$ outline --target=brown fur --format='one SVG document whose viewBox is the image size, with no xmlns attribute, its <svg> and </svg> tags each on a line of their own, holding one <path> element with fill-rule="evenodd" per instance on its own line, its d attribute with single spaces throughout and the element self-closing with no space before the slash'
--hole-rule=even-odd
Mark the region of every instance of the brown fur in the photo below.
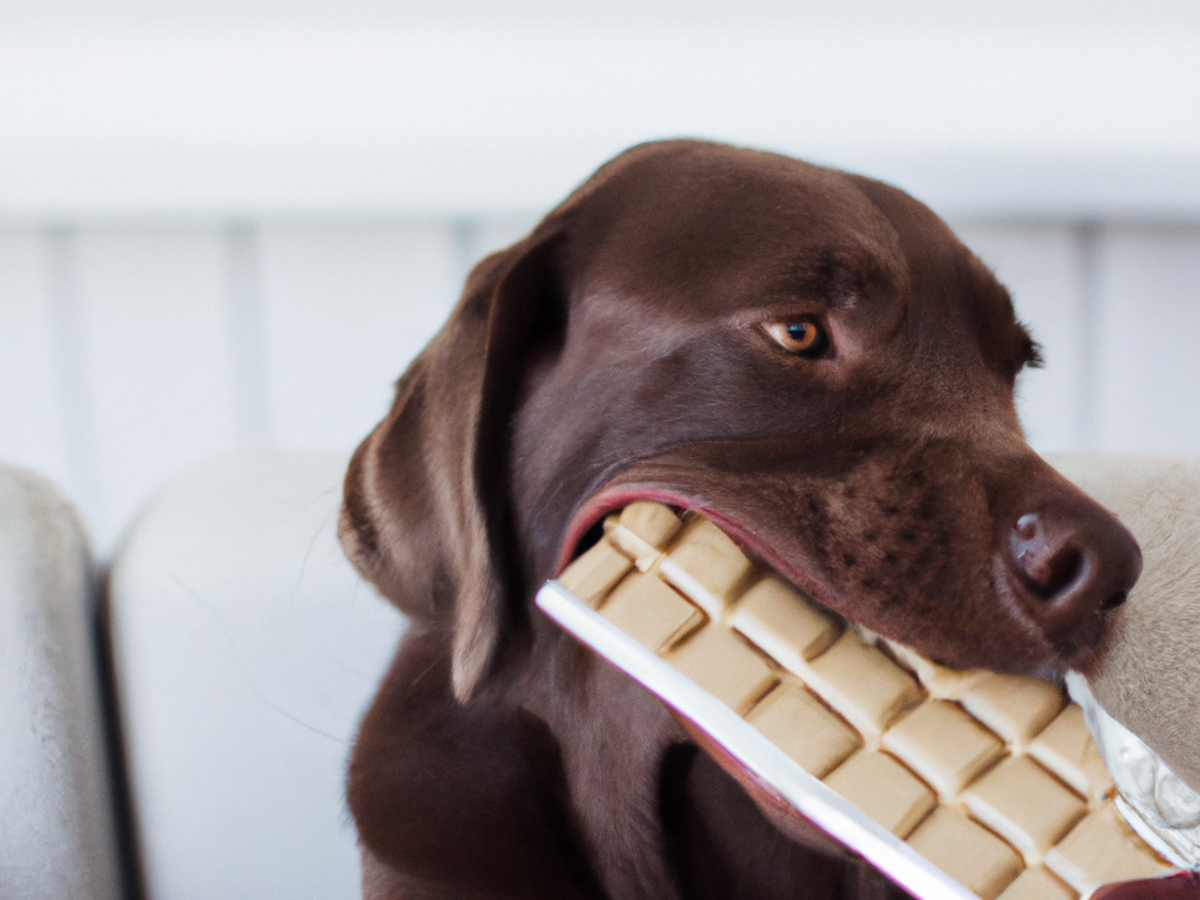
<svg viewBox="0 0 1200 900">
<path fill-rule="evenodd" d="M 366 719 L 350 767 L 349 796 L 363 848 L 367 897 L 512 897 L 647 898 L 880 896 L 887 886 L 801 829 L 783 824 L 695 747 L 659 703 L 564 635 L 532 607 L 532 596 L 604 512 L 638 496 L 659 497 L 712 515 L 749 550 L 834 610 L 947 663 L 1025 672 L 1088 664 L 1105 627 L 1104 603 L 1118 602 L 1136 577 L 1141 560 L 1129 533 L 1029 450 L 1011 402 L 1015 375 L 1036 353 L 1002 286 L 927 208 L 887 185 L 775 156 L 693 141 L 637 147 L 606 166 L 517 245 L 480 263 L 447 325 L 401 378 L 392 412 L 358 450 L 347 477 L 342 539 L 359 568 L 412 619 L 411 630 Z M 763 324 L 806 316 L 825 324 L 833 349 L 817 360 L 791 355 L 771 340 Z M 1043 528 L 1019 550 L 1014 523 L 1036 513 Z"/>
</svg>

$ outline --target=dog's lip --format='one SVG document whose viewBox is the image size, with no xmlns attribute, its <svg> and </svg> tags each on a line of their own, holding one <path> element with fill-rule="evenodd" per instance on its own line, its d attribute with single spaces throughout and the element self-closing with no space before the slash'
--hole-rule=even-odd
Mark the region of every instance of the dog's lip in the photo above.
<svg viewBox="0 0 1200 900">
<path fill-rule="evenodd" d="M 576 549 L 585 534 L 607 515 L 639 500 L 655 501 L 703 515 L 711 520 L 739 545 L 748 556 L 785 579 L 831 613 L 843 617 L 836 611 L 848 608 L 834 586 L 812 577 L 817 567 L 809 561 L 784 557 L 767 542 L 760 540 L 753 530 L 702 498 L 676 488 L 661 485 L 636 483 L 603 487 L 581 504 L 570 520 L 554 572 L 556 578 L 576 557 Z M 1096 649 L 1088 644 L 1071 641 L 1069 637 L 1052 642 L 1021 609 L 1014 598 L 1006 570 L 998 573 L 994 582 L 1003 594 L 1010 613 L 1028 625 L 1031 640 L 1041 640 L 1036 676 L 1056 680 L 1069 668 L 1087 673 L 1096 660 Z"/>
<path fill-rule="evenodd" d="M 648 486 L 622 486 L 601 490 L 589 497 L 573 515 L 567 528 L 554 571 L 555 578 L 569 565 L 576 555 L 576 550 L 584 535 L 607 515 L 639 500 L 655 501 L 682 509 L 704 510 L 703 506 L 681 493 L 658 487 Z"/>
<path fill-rule="evenodd" d="M 683 510 L 699 513 L 709 519 L 741 547 L 749 557 L 775 572 L 806 593 L 819 604 L 830 607 L 823 597 L 825 588 L 814 581 L 808 573 L 812 566 L 800 566 L 782 556 L 736 519 L 701 499 L 679 490 L 658 485 L 622 485 L 602 489 L 591 496 L 579 508 L 570 520 L 554 571 L 554 577 L 560 575 L 576 556 L 576 549 L 585 534 L 607 515 L 639 500 L 655 501 Z"/>
</svg>

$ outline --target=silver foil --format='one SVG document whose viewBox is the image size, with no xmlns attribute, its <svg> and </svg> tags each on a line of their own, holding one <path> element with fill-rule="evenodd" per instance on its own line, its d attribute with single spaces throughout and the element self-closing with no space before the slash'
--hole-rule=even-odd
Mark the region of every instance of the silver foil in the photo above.
<svg viewBox="0 0 1200 900">
<path fill-rule="evenodd" d="M 1118 791 L 1117 806 L 1130 824 L 1149 844 L 1175 865 L 1195 871 L 1200 870 L 1200 794 L 1177 776 L 1161 758 L 1134 734 L 1118 722 L 1102 708 L 1092 695 L 1083 676 L 1073 672 L 1067 675 L 1067 685 L 1071 698 L 1083 708 L 1085 719 Z"/>
</svg>

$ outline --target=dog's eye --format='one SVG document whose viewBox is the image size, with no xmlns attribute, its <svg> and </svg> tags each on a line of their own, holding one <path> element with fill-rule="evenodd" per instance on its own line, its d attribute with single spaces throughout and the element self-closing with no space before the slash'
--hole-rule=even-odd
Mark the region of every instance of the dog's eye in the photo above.
<svg viewBox="0 0 1200 900">
<path fill-rule="evenodd" d="M 781 346 L 788 351 L 804 357 L 811 358 L 821 355 L 828 347 L 828 338 L 823 328 L 815 321 L 807 319 L 792 321 L 770 323 L 767 327 L 768 334 Z"/>
</svg>

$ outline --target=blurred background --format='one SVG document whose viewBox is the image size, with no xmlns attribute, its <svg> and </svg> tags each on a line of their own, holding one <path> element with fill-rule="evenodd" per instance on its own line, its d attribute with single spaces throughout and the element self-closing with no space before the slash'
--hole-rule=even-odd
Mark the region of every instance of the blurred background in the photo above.
<svg viewBox="0 0 1200 900">
<path fill-rule="evenodd" d="M 1200 452 L 1200 353 L 1200 4 L 1187 0 L 971 3 L 964 0 L 741 0 L 517 0 L 503 5 L 477 0 L 0 0 L 0 460 L 48 473 L 81 505 L 101 554 L 108 553 L 140 503 L 171 474 L 197 459 L 239 448 L 351 450 L 388 408 L 392 382 L 443 320 L 471 264 L 487 251 L 512 241 L 609 156 L 638 141 L 686 134 L 770 149 L 891 180 L 940 212 L 1013 291 L 1019 312 L 1045 346 L 1047 366 L 1021 382 L 1021 405 L 1032 442 L 1041 450 Z"/>
</svg>

